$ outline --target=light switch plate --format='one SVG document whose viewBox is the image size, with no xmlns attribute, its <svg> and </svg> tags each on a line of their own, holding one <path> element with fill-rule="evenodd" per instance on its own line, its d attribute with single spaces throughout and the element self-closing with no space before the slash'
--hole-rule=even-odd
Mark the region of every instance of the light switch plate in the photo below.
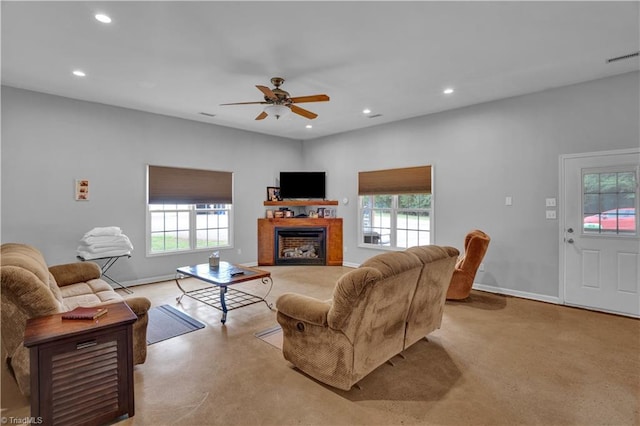
<svg viewBox="0 0 640 426">
<path fill-rule="evenodd" d="M 505 201 L 505 205 L 507 206 L 511 206 L 512 204 L 512 197 L 510 196 L 506 196 Z"/>
<path fill-rule="evenodd" d="M 546 198 L 545 203 L 546 201 L 546 207 L 555 207 L 556 205 L 556 198 Z"/>
</svg>

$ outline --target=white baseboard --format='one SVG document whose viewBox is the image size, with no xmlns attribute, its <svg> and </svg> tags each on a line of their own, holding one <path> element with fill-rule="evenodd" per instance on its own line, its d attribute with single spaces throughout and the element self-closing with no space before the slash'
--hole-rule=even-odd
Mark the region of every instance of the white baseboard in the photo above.
<svg viewBox="0 0 640 426">
<path fill-rule="evenodd" d="M 121 284 L 127 287 L 129 287 L 154 283 L 173 280 L 175 279 L 175 274 L 171 274 L 169 275 L 164 275 L 139 279 L 135 280 L 125 281 L 121 281 Z M 258 267 L 257 261 L 239 264 L 242 266 L 251 267 Z M 108 279 L 103 279 L 113 285 Z M 119 288 L 116 284 L 113 288 Z"/>
<path fill-rule="evenodd" d="M 132 287 L 134 286 L 148 284 L 172 280 L 175 278 L 175 273 L 170 275 L 158 276 L 154 277 L 150 277 L 136 280 L 126 281 L 121 281 L 121 284 L 127 287 Z M 113 284 L 107 279 L 103 278 L 103 280 L 111 284 Z M 121 288 L 114 284 L 115 289 Z"/>
<path fill-rule="evenodd" d="M 485 285 L 477 283 L 474 283 L 472 288 L 476 290 L 484 291 L 494 293 L 507 295 L 522 298 L 539 301 L 556 304 L 561 304 L 561 300 L 557 297 L 527 292 L 520 291 L 518 290 L 508 289 L 492 286 Z"/>
<path fill-rule="evenodd" d="M 559 298 L 556 297 L 521 291 L 474 283 L 472 288 L 476 290 L 484 291 L 492 293 L 501 294 L 522 298 L 557 304 L 562 304 Z M 165 275 L 120 282 L 127 287 L 131 287 L 176 279 L 174 273 L 169 275 Z M 343 262 L 343 266 L 347 267 L 358 268 L 361 264 L 350 262 Z M 248 262 L 241 265 L 251 267 L 256 267 L 258 262 Z M 114 288 L 119 289 L 115 284 Z"/>
<path fill-rule="evenodd" d="M 123 286 L 130 287 L 154 283 L 171 280 L 175 279 L 175 274 L 171 274 L 169 275 L 165 275 L 145 278 L 134 280 L 124 281 L 120 281 Z M 251 267 L 259 267 L 257 261 L 252 261 L 239 264 L 242 266 Z M 350 263 L 344 263 L 343 266 L 357 268 L 360 264 Z M 115 289 L 121 288 L 116 285 L 112 283 L 107 279 L 102 278 L 107 282 L 113 285 Z"/>
</svg>

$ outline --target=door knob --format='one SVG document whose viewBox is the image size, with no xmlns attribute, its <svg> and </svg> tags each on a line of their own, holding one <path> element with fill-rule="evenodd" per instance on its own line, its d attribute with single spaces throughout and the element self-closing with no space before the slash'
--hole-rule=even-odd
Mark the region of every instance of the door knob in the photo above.
<svg viewBox="0 0 640 426">
<path fill-rule="evenodd" d="M 574 232 L 573 228 L 568 228 L 567 231 L 569 233 L 573 233 Z"/>
<path fill-rule="evenodd" d="M 567 243 L 572 244 L 574 243 L 574 240 L 571 238 L 570 238 L 566 240 Z"/>
</svg>

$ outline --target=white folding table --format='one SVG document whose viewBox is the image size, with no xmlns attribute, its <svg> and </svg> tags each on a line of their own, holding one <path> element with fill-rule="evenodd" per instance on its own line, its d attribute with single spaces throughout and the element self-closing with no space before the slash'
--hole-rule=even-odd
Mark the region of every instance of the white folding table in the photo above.
<svg viewBox="0 0 640 426">
<path fill-rule="evenodd" d="M 131 294 L 134 292 L 126 286 L 122 284 L 116 280 L 112 278 L 106 273 L 119 259 L 124 257 L 129 258 L 132 256 L 129 254 L 123 254 L 123 255 L 100 257 L 98 258 L 86 259 L 81 256 L 77 256 L 78 259 L 82 261 L 105 261 L 101 266 L 102 276 L 106 278 L 123 289 L 127 293 Z"/>
</svg>

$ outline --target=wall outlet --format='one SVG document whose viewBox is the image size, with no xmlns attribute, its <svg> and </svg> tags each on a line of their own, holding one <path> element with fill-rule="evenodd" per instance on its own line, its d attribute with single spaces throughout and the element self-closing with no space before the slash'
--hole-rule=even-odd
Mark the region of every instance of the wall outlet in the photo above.
<svg viewBox="0 0 640 426">
<path fill-rule="evenodd" d="M 556 198 L 547 198 L 546 197 L 545 202 L 546 207 L 556 207 Z"/>
<path fill-rule="evenodd" d="M 546 219 L 556 219 L 556 211 L 554 210 L 546 210 Z"/>
<path fill-rule="evenodd" d="M 481 272 L 484 272 L 485 270 L 485 268 L 484 263 L 480 263 L 478 270 Z"/>
<path fill-rule="evenodd" d="M 242 249 L 240 248 L 237 249 L 237 254 L 240 255 L 242 254 Z"/>
</svg>

